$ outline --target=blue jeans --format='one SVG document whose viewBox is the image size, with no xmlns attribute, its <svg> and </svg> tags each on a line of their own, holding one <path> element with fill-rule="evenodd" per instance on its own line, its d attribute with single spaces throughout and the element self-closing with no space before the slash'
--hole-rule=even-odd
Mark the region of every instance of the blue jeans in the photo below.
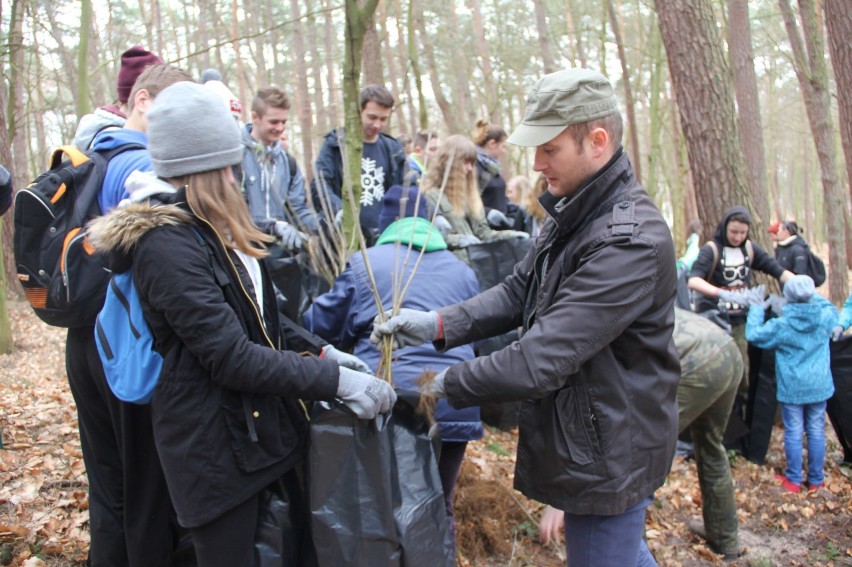
<svg viewBox="0 0 852 567">
<path fill-rule="evenodd" d="M 565 533 L 567 560 L 568 567 L 611 567 L 620 566 L 655 567 L 657 564 L 643 538 L 646 512 L 653 499 L 649 497 L 618 515 L 613 516 L 593 515 L 576 515 L 565 513 Z"/>
<path fill-rule="evenodd" d="M 824 480 L 823 470 L 825 457 L 825 421 L 826 401 L 802 405 L 781 403 L 781 412 L 785 429 L 784 436 L 785 451 L 787 464 L 785 474 L 789 481 L 797 485 L 802 483 L 802 437 L 804 431 L 807 435 L 808 465 L 807 482 L 813 486 L 822 484 Z"/>
</svg>

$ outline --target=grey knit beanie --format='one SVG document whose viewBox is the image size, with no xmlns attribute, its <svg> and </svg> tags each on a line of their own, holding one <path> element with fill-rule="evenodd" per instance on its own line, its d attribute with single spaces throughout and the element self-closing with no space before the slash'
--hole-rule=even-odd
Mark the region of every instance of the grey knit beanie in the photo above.
<svg viewBox="0 0 852 567">
<path fill-rule="evenodd" d="M 784 297 L 790 302 L 804 303 L 810 300 L 815 292 L 815 287 L 813 279 L 806 275 L 796 275 L 785 282 L 783 289 Z"/>
<path fill-rule="evenodd" d="M 169 178 L 219 169 L 239 163 L 242 159 L 243 149 L 239 127 L 218 96 L 202 86 L 193 82 L 183 81 L 171 85 L 157 95 L 147 115 L 148 148 L 155 173 L 158 177 Z"/>
</svg>

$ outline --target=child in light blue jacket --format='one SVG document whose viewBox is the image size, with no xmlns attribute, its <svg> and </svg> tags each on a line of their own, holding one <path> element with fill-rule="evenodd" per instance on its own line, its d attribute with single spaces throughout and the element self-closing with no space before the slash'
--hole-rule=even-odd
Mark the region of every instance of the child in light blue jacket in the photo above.
<svg viewBox="0 0 852 567">
<path fill-rule="evenodd" d="M 829 339 L 838 320 L 837 310 L 830 302 L 816 294 L 813 280 L 807 275 L 797 275 L 784 284 L 784 296 L 788 303 L 783 308 L 781 316 L 764 322 L 765 309 L 761 303 L 753 304 L 749 310 L 746 327 L 746 340 L 760 348 L 776 350 L 777 398 L 780 404 L 785 431 L 784 440 L 787 465 L 785 475 L 777 475 L 783 488 L 791 492 L 799 492 L 802 481 L 802 433 L 806 431 L 808 454 L 807 485 L 809 490 L 817 490 L 824 482 L 825 438 L 824 434 L 826 402 L 834 393 L 830 364 Z"/>
</svg>

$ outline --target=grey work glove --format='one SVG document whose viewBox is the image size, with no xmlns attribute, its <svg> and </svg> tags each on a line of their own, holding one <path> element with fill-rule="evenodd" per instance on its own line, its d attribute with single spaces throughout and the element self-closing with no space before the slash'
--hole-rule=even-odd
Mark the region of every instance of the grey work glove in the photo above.
<svg viewBox="0 0 852 567">
<path fill-rule="evenodd" d="M 360 372 L 369 374 L 373 374 L 372 370 L 366 362 L 355 356 L 341 351 L 330 345 L 326 345 L 322 350 L 322 358 L 335 361 L 341 366 Z"/>
<path fill-rule="evenodd" d="M 771 294 L 767 299 L 765 304 L 767 305 L 776 316 L 781 316 L 783 307 L 787 304 L 787 300 L 782 296 L 775 294 Z"/>
<path fill-rule="evenodd" d="M 339 383 L 336 396 L 360 419 L 374 419 L 376 415 L 390 411 L 396 401 L 397 396 L 390 384 L 373 376 L 344 367 L 339 366 Z"/>
<path fill-rule="evenodd" d="M 435 227 L 441 234 L 445 239 L 452 231 L 452 227 L 448 220 L 444 216 L 438 215 L 434 219 L 433 223 Z"/>
<path fill-rule="evenodd" d="M 834 342 L 839 341 L 843 334 L 844 328 L 840 325 L 836 325 L 831 332 L 831 340 Z"/>
<path fill-rule="evenodd" d="M 718 299 L 730 304 L 747 305 L 747 301 L 744 295 L 741 291 L 735 291 L 727 289 L 721 288 L 717 294 Z"/>
<path fill-rule="evenodd" d="M 482 242 L 479 238 L 474 235 L 460 235 L 458 239 L 457 246 L 460 248 L 464 248 L 475 244 L 479 244 Z"/>
<path fill-rule="evenodd" d="M 276 221 L 273 229 L 283 248 L 291 250 L 301 248 L 303 242 L 307 240 L 308 236 L 304 233 L 298 230 L 292 225 L 285 221 Z"/>
<path fill-rule="evenodd" d="M 494 229 L 507 229 L 512 227 L 514 223 L 503 213 L 496 209 L 490 209 L 486 215 L 486 219 L 490 227 Z"/>
<path fill-rule="evenodd" d="M 435 398 L 445 398 L 446 394 L 444 386 L 445 376 L 448 369 L 445 369 L 437 374 L 431 383 L 421 388 L 421 393 L 424 395 L 431 396 Z"/>
<path fill-rule="evenodd" d="M 759 306 L 763 307 L 766 306 L 766 286 L 762 284 L 760 285 L 749 289 L 743 293 L 743 296 L 748 305 L 753 306 Z"/>
<path fill-rule="evenodd" d="M 374 327 L 369 340 L 375 345 L 379 345 L 385 336 L 393 335 L 393 350 L 409 346 L 414 346 L 438 339 L 438 314 L 434 311 L 425 312 L 413 309 L 403 308 L 398 315 L 392 317 L 390 312 L 385 312 L 385 317 L 391 317 L 386 321 L 381 323 L 378 315 L 374 320 Z"/>
<path fill-rule="evenodd" d="M 529 233 L 522 231 L 510 230 L 506 230 L 508 231 L 500 231 L 503 233 L 508 233 L 512 235 L 512 237 L 520 239 L 529 239 L 530 237 Z"/>
</svg>

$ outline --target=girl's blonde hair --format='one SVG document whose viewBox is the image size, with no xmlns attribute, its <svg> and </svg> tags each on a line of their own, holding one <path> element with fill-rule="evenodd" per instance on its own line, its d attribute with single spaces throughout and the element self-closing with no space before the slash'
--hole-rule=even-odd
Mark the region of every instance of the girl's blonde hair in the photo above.
<svg viewBox="0 0 852 567">
<path fill-rule="evenodd" d="M 547 189 L 547 181 L 545 175 L 539 175 L 532 187 L 523 193 L 522 201 L 522 205 L 529 215 L 536 219 L 540 223 L 545 220 L 546 212 L 540 203 L 539 198 Z"/>
<path fill-rule="evenodd" d="M 191 174 L 182 178 L 181 182 L 185 184 L 187 201 L 194 213 L 201 219 L 209 222 L 222 237 L 229 248 L 236 249 L 250 256 L 257 258 L 264 258 L 268 253 L 263 244 L 270 243 L 275 239 L 262 232 L 254 225 L 245 202 L 238 186 L 229 179 L 227 168 Z"/>
<path fill-rule="evenodd" d="M 446 172 L 449 170 L 446 186 L 443 194 L 452 206 L 453 213 L 457 215 L 465 215 L 475 218 L 483 217 L 484 211 L 478 187 L 475 168 L 477 156 L 475 145 L 466 137 L 459 135 L 454 135 L 445 139 L 439 149 L 434 165 L 430 165 L 423 180 L 423 193 L 439 193 Z M 465 162 L 474 165 L 469 171 L 465 171 Z"/>
</svg>

